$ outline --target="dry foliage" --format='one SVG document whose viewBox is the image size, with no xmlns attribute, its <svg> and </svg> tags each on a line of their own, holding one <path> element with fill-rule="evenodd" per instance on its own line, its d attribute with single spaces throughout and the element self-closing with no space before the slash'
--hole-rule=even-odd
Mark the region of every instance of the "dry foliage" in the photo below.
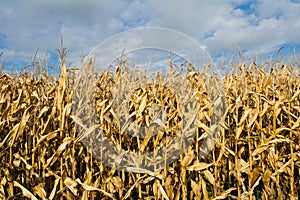
<svg viewBox="0 0 300 200">
<path fill-rule="evenodd" d="M 0 79 L 0 199 L 152 199 L 296 199 L 300 194 L 300 136 L 300 84 L 299 75 L 286 65 L 266 71 L 258 68 L 255 64 L 237 66 L 237 71 L 226 76 L 222 81 L 226 94 L 227 109 L 223 118 L 223 128 L 214 149 L 207 156 L 198 159 L 200 148 L 211 123 L 213 87 L 208 87 L 207 75 L 198 71 L 187 71 L 182 78 L 194 90 L 199 101 L 198 114 L 195 120 L 197 127 L 195 138 L 197 142 L 188 147 L 179 159 L 158 172 L 153 172 L 141 169 L 139 173 L 120 171 L 106 166 L 94 157 L 100 153 L 83 145 L 86 134 L 93 131 L 93 127 L 89 127 L 88 116 L 94 116 L 112 143 L 123 149 L 141 153 L 153 151 L 162 144 L 167 144 L 180 128 L 183 114 L 179 108 L 182 96 L 180 92 L 175 94 L 164 84 L 172 74 L 165 77 L 157 75 L 155 83 L 146 82 L 138 87 L 131 82 L 137 76 L 141 77 L 141 71 L 136 75 L 129 73 L 124 66 L 117 68 L 116 72 L 108 72 L 98 75 L 96 91 L 86 91 L 93 79 L 86 73 L 79 78 L 73 70 L 68 70 L 64 64 L 59 79 L 42 74 L 38 77 L 25 73 L 12 77 L 7 74 L 1 74 Z M 164 128 L 157 135 L 140 138 L 126 133 L 130 128 L 120 131 L 118 119 L 114 119 L 114 114 L 111 109 L 112 95 L 117 86 L 136 88 L 127 104 L 129 112 L 136 126 L 147 126 L 155 117 L 150 108 L 154 103 L 167 109 Z M 91 110 L 83 109 L 93 98 L 96 102 L 96 108 Z M 77 115 L 72 114 L 73 99 L 77 99 L 76 111 Z M 75 128 L 78 124 L 85 128 L 79 130 Z M 90 70 L 89 65 L 85 70 Z"/>
</svg>

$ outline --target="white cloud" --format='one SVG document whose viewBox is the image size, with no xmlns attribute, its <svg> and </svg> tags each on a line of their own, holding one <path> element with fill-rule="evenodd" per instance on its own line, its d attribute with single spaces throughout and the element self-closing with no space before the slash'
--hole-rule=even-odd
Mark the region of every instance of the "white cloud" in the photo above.
<svg viewBox="0 0 300 200">
<path fill-rule="evenodd" d="M 85 1 L 77 0 L 30 0 L 26 1 L 18 0 L 2 0 L 0 7 L 0 52 L 4 50 L 7 61 L 28 60 L 28 56 L 32 57 L 38 48 L 43 52 L 52 51 L 59 47 L 60 35 L 63 35 L 64 44 L 71 52 L 71 57 L 75 58 L 82 53 L 87 53 L 101 41 L 119 32 L 142 26 L 157 26 L 177 30 L 191 36 L 201 44 L 206 45 L 208 50 L 213 54 L 218 54 L 235 48 L 239 43 L 243 49 L 251 51 L 259 50 L 263 52 L 272 50 L 282 44 L 300 44 L 300 3 L 294 3 L 289 0 L 258 0 L 254 1 L 230 0 L 213 0 L 209 1 L 199 0 L 180 1 L 168 0 L 163 1 L 157 0 L 113 0 L 108 2 L 104 0 L 89 0 Z M 163 38 L 152 38 L 157 41 Z M 246 5 L 247 9 L 242 7 Z"/>
<path fill-rule="evenodd" d="M 245 49 L 251 51 L 256 50 L 262 53 L 272 50 L 280 45 L 287 43 L 291 43 L 300 44 L 300 39 L 299 32 L 300 34 L 299 24 L 300 10 L 299 5 L 292 5 L 293 3 L 286 1 L 271 1 L 267 0 L 254 6 L 258 8 L 255 14 L 244 15 L 239 12 L 225 13 L 222 15 L 217 16 L 212 20 L 215 24 L 215 34 L 211 37 L 205 40 L 208 47 L 211 51 L 224 51 L 235 48 L 239 44 Z"/>
</svg>

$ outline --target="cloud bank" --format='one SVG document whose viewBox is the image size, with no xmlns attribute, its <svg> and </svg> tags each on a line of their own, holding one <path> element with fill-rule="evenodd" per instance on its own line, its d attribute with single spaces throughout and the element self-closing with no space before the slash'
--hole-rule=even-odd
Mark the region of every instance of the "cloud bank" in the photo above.
<svg viewBox="0 0 300 200">
<path fill-rule="evenodd" d="M 231 0 L 213 0 L 209 1 L 199 0 L 180 1 L 168 0 L 161 1 L 157 0 L 114 0 L 110 1 L 98 0 L 88 0 L 84 1 L 76 0 L 47 0 L 43 1 L 35 0 L 24 1 L 20 0 L 2 0 L 0 7 L 0 52 L 4 52 L 3 56 L 7 63 L 28 63 L 39 48 L 40 55 L 47 51 L 54 57 L 55 49 L 59 48 L 61 34 L 63 37 L 64 45 L 70 52 L 70 57 L 76 59 L 82 54 L 86 54 L 95 46 L 112 35 L 139 27 L 149 27 L 153 26 L 174 29 L 190 36 L 202 45 L 213 55 L 217 56 L 232 51 L 239 45 L 247 52 L 266 53 L 274 51 L 284 45 L 294 48 L 300 48 L 300 2 L 295 0 L 257 0 L 253 1 Z"/>
</svg>

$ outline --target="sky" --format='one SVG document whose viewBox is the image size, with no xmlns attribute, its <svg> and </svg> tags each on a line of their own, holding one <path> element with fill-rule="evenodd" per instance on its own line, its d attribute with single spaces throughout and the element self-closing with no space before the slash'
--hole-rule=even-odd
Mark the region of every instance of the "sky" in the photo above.
<svg viewBox="0 0 300 200">
<path fill-rule="evenodd" d="M 214 59 L 218 59 L 222 56 L 228 58 L 237 52 L 238 45 L 245 55 L 253 56 L 266 55 L 274 56 L 280 47 L 284 47 L 280 52 L 282 56 L 299 55 L 300 49 L 300 0 L 209 0 L 188 0 L 184 1 L 174 0 L 84 0 L 1 0 L 0 9 L 0 64 L 7 66 L 15 66 L 20 67 L 31 62 L 38 51 L 39 58 L 45 56 L 47 51 L 48 59 L 54 62 L 58 60 L 56 49 L 60 48 L 60 39 L 62 35 L 64 47 L 68 50 L 68 59 L 75 62 L 79 60 L 81 56 L 89 53 L 95 46 L 114 35 L 137 28 L 150 27 L 159 27 L 177 31 L 187 35 L 196 41 L 208 51 Z"/>
</svg>

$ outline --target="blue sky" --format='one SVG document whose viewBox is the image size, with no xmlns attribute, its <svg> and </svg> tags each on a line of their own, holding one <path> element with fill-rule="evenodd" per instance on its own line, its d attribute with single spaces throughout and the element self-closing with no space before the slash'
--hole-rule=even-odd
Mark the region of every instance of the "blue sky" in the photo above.
<svg viewBox="0 0 300 200">
<path fill-rule="evenodd" d="M 64 45 L 69 51 L 69 61 L 75 63 L 79 60 L 82 54 L 87 54 L 102 41 L 115 34 L 135 28 L 146 27 L 159 27 L 171 29 L 184 33 L 194 39 L 208 51 L 215 60 L 222 54 L 227 58 L 237 53 L 236 46 L 240 46 L 246 56 L 272 55 L 274 57 L 279 47 L 285 47 L 280 53 L 285 56 L 293 55 L 296 48 L 296 56 L 300 51 L 300 0 L 256 0 L 252 1 L 246 0 L 189 0 L 185 1 L 173 0 L 113 0 L 109 1 L 103 0 L 88 0 L 84 1 L 78 0 L 2 0 L 0 6 L 0 53 L 4 52 L 0 59 L 5 66 L 15 66 L 19 68 L 30 62 L 38 49 L 38 56 L 43 57 L 48 51 L 50 61 L 58 60 L 56 50 L 60 45 L 60 36 L 63 35 Z"/>
</svg>

